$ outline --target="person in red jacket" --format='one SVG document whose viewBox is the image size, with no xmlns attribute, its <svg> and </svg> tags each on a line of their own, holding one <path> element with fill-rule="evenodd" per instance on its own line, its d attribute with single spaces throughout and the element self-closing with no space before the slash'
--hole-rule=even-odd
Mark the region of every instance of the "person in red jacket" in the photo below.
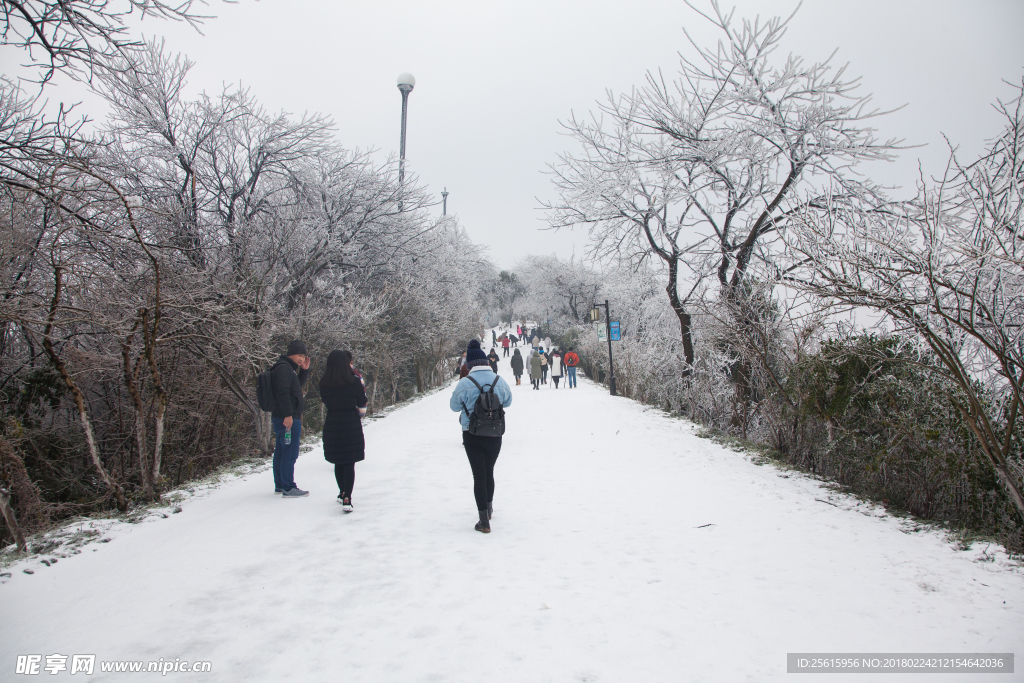
<svg viewBox="0 0 1024 683">
<path fill-rule="evenodd" d="M 501 343 L 504 353 L 502 354 L 506 357 L 510 356 L 509 355 L 509 351 L 511 343 L 507 335 L 502 335 L 501 339 Z"/>
<path fill-rule="evenodd" d="M 571 346 L 563 357 L 563 363 L 566 369 L 566 373 L 567 377 L 566 381 L 569 388 L 575 388 L 577 385 L 576 368 L 579 363 L 579 357 L 573 350 Z"/>
</svg>

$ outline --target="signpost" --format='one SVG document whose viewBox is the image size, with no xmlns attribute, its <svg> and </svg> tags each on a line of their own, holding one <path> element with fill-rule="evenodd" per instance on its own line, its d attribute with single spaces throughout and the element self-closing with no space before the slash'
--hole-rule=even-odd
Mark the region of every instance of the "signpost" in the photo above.
<svg viewBox="0 0 1024 683">
<path fill-rule="evenodd" d="M 616 387 L 611 342 L 613 340 L 619 340 L 619 323 L 610 321 L 610 311 L 608 299 L 602 304 L 595 303 L 590 313 L 591 321 L 599 321 L 601 316 L 600 311 L 600 306 L 604 305 L 605 311 L 605 326 L 598 327 L 598 337 L 599 341 L 603 341 L 607 339 L 609 355 L 609 389 L 612 396 L 616 395 Z"/>
</svg>

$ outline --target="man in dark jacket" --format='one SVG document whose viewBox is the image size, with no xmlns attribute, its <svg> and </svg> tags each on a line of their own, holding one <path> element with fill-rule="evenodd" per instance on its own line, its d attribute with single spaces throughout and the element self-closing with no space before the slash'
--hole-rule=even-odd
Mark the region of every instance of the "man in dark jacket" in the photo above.
<svg viewBox="0 0 1024 683">
<path fill-rule="evenodd" d="M 275 405 L 272 415 L 272 423 L 276 438 L 273 460 L 273 469 L 276 493 L 288 498 L 306 496 L 309 492 L 298 488 L 294 481 L 294 466 L 299 454 L 302 415 L 306 401 L 302 389 L 310 374 L 310 360 L 305 343 L 295 339 L 287 347 L 286 354 L 281 356 L 272 368 L 271 375 L 275 399 Z"/>
</svg>

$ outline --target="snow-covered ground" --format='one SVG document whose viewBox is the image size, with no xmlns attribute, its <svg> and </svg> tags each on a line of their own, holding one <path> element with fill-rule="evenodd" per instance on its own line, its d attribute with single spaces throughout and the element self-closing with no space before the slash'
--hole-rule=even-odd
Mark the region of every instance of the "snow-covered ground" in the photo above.
<svg viewBox="0 0 1024 683">
<path fill-rule="evenodd" d="M 36 559 L 14 565 L 0 592 L 0 680 L 58 679 L 70 673 L 14 676 L 17 655 L 96 654 L 98 661 L 209 660 L 210 674 L 169 673 L 168 678 L 217 681 L 446 681 L 531 683 L 549 681 L 762 681 L 786 679 L 786 652 L 1023 652 L 1024 575 L 1003 560 L 981 561 L 980 551 L 960 551 L 936 532 L 908 533 L 905 522 L 825 489 L 813 480 L 768 466 L 696 436 L 694 427 L 582 381 L 576 390 L 516 386 L 497 472 L 492 534 L 477 534 L 470 472 L 447 388 L 366 425 L 368 459 L 357 466 L 354 514 L 344 514 L 337 502 L 333 471 L 317 447 L 299 458 L 296 481 L 312 495 L 291 501 L 274 495 L 270 471 L 240 477 L 183 503 L 183 513 L 110 528 L 109 543 L 87 545 L 82 553 L 46 567 Z M 978 675 L 893 675 L 881 680 L 975 681 Z M 118 680 L 141 675 L 99 673 L 71 680 Z M 842 681 L 880 680 L 878 676 L 847 674 Z M 1023 680 L 1018 673 L 992 676 L 992 681 Z M 800 680 L 838 680 L 834 675 L 796 676 Z"/>
</svg>

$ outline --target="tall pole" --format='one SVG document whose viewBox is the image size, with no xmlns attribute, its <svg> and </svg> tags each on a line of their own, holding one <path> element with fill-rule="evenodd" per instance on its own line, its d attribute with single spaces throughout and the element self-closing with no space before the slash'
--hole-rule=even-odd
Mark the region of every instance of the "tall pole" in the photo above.
<svg viewBox="0 0 1024 683">
<path fill-rule="evenodd" d="M 606 327 L 608 344 L 609 358 L 609 381 L 610 395 L 616 396 L 616 385 L 614 373 L 611 338 L 610 313 L 609 300 L 606 300 L 604 304 L 606 311 Z"/>
<path fill-rule="evenodd" d="M 401 129 L 399 179 L 400 185 L 404 184 L 405 167 L 406 147 L 407 114 L 408 98 L 411 88 L 404 87 L 400 86 L 402 98 Z"/>
<path fill-rule="evenodd" d="M 399 180 L 400 186 L 404 185 L 407 118 L 408 98 L 415 85 L 415 78 L 409 73 L 399 74 L 397 86 L 401 92 L 402 100 L 401 126 L 400 149 Z"/>
<path fill-rule="evenodd" d="M 443 214 L 441 215 L 445 216 L 446 214 L 446 204 L 448 193 L 445 187 L 444 189 L 441 194 L 442 194 L 443 202 Z"/>
</svg>

